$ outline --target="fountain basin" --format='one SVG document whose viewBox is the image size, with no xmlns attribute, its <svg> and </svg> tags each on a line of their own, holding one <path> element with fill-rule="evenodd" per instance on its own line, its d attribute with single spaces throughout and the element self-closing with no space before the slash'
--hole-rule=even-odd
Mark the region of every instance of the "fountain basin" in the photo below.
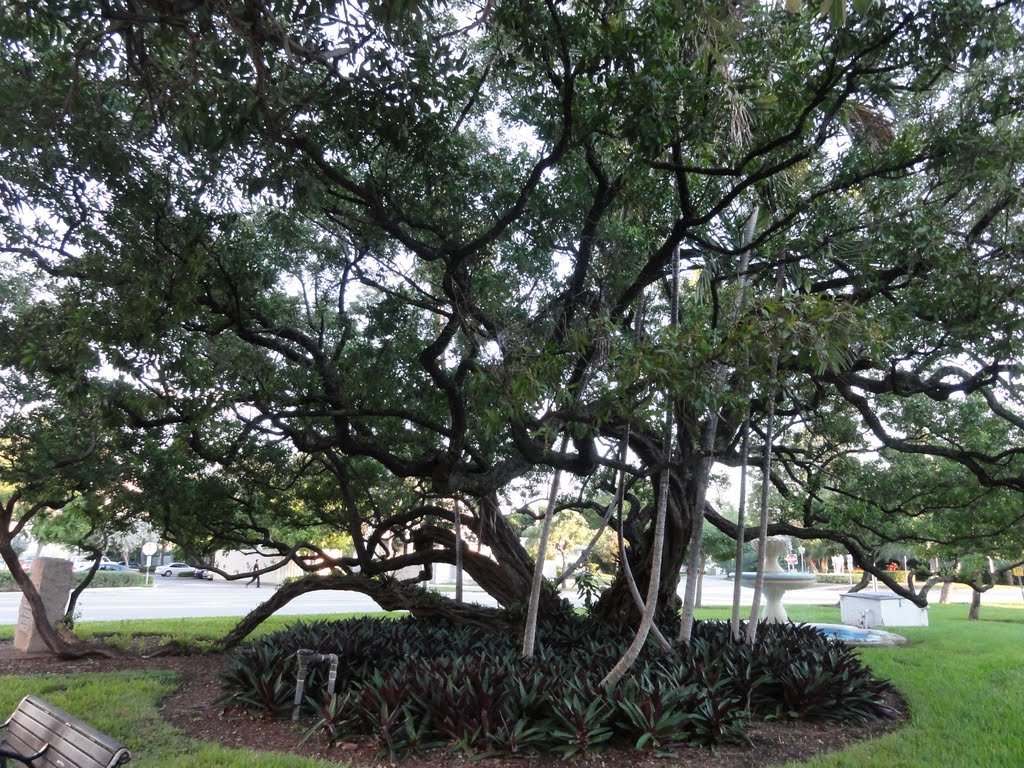
<svg viewBox="0 0 1024 768">
<path fill-rule="evenodd" d="M 815 623 L 809 625 L 823 634 L 828 638 L 842 642 L 847 645 L 856 646 L 873 646 L 880 647 L 901 646 L 907 643 L 906 638 L 898 634 L 876 629 L 868 629 L 842 624 Z"/>
<path fill-rule="evenodd" d="M 785 623 L 790 620 L 782 603 L 782 596 L 788 590 L 808 588 L 816 585 L 817 581 L 815 574 L 778 572 L 766 571 L 763 575 L 763 592 L 766 599 L 766 605 L 763 620 L 769 623 Z M 740 576 L 740 584 L 746 587 L 753 587 L 756 579 L 756 572 L 742 572 Z"/>
</svg>

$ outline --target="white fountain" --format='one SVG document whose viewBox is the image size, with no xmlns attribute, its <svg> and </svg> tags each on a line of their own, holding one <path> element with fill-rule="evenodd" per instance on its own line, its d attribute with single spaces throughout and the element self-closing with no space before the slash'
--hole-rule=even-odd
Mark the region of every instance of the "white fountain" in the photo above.
<svg viewBox="0 0 1024 768">
<path fill-rule="evenodd" d="M 763 619 L 770 623 L 786 623 L 789 619 L 781 600 L 787 590 L 812 587 L 816 582 L 816 576 L 810 573 L 786 572 L 779 563 L 778 558 L 790 549 L 790 538 L 783 536 L 775 536 L 765 539 L 766 561 L 763 584 L 763 591 L 767 601 Z M 809 624 L 830 639 L 850 645 L 867 646 L 897 646 L 906 644 L 906 638 L 893 633 L 876 629 L 867 629 L 841 624 Z M 740 576 L 741 585 L 753 588 L 757 574 L 753 572 L 743 572 Z"/>
<path fill-rule="evenodd" d="M 778 558 L 787 552 L 790 546 L 790 538 L 785 536 L 772 536 L 765 539 L 765 550 L 766 556 L 762 590 L 767 601 L 763 619 L 769 623 L 785 623 L 790 620 L 782 603 L 782 596 L 788 590 L 808 588 L 816 585 L 816 577 L 813 573 L 786 572 L 778 562 Z M 741 572 L 740 581 L 743 586 L 754 587 L 756 572 Z"/>
</svg>

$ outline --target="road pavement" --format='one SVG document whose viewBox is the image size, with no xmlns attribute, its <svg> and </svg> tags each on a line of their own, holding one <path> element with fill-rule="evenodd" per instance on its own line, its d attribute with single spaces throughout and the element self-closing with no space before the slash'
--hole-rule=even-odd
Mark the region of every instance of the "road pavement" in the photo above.
<svg viewBox="0 0 1024 768">
<path fill-rule="evenodd" d="M 229 582 L 172 577 L 156 577 L 155 586 L 134 588 L 98 588 L 86 590 L 79 601 L 80 620 L 91 621 L 154 618 L 176 618 L 230 616 L 244 616 L 273 594 L 274 588 L 264 583 L 261 588 L 247 587 L 245 581 Z M 323 591 L 303 594 L 278 611 L 282 615 L 294 615 L 373 611 L 381 610 L 376 603 L 364 595 L 349 592 Z M 787 605 L 837 605 L 841 594 L 850 588 L 846 585 L 821 585 L 809 589 L 788 591 L 783 601 Z M 725 578 L 708 576 L 704 578 L 702 603 L 706 606 L 731 605 L 733 582 Z M 16 624 L 21 594 L 0 592 L 0 625 Z M 998 587 L 983 596 L 983 603 L 1023 603 L 1020 588 Z M 467 589 L 465 599 L 487 605 L 495 605 L 494 601 L 480 590 Z M 953 589 L 953 602 L 968 602 L 970 589 Z M 751 602 L 753 589 L 742 588 L 741 601 L 748 607 Z M 575 602 L 575 593 L 571 590 L 563 594 Z M 685 581 L 678 588 L 682 595 Z"/>
<path fill-rule="evenodd" d="M 275 589 L 265 584 L 260 588 L 245 586 L 245 582 L 225 582 L 173 577 L 156 577 L 154 585 L 149 587 L 93 588 L 84 591 L 78 602 L 79 620 L 96 621 L 158 618 L 191 618 L 245 615 L 271 596 Z M 377 611 L 382 610 L 370 599 L 356 592 L 313 592 L 300 596 L 277 612 L 288 615 L 334 613 L 354 611 Z M 0 625 L 15 624 L 21 597 L 20 593 L 0 593 Z"/>
</svg>

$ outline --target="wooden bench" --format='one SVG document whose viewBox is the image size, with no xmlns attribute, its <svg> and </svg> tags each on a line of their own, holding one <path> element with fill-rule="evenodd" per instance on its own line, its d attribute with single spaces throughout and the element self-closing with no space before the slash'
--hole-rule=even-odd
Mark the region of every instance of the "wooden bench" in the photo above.
<svg viewBox="0 0 1024 768">
<path fill-rule="evenodd" d="M 73 716 L 35 696 L 29 695 L 24 697 L 11 717 L 2 727 L 0 746 L 0 768 L 27 766 L 34 768 L 110 768 L 126 764 L 131 758 L 131 754 L 122 744 L 96 730 Z"/>
</svg>

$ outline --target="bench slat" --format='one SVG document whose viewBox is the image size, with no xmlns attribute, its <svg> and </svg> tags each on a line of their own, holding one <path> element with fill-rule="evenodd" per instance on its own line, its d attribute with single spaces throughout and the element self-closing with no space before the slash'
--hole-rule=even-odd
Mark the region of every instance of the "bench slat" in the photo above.
<svg viewBox="0 0 1024 768">
<path fill-rule="evenodd" d="M 126 763 L 130 758 L 130 753 L 123 745 L 62 710 L 32 696 L 26 696 L 8 722 L 3 743 L 7 748 L 26 754 L 34 753 L 49 743 L 48 751 L 34 763 L 41 768 L 108 768 Z"/>
<path fill-rule="evenodd" d="M 70 722 L 71 716 L 59 711 L 51 713 L 33 703 L 18 714 L 11 724 L 12 728 L 16 726 L 24 728 L 27 733 L 46 743 L 66 742 L 94 761 L 105 765 L 120 745 L 115 742 L 111 744 L 109 739 L 104 738 L 102 742 L 91 733 L 81 730 L 83 723 Z"/>
<path fill-rule="evenodd" d="M 33 696 L 27 696 L 23 701 L 26 713 L 31 715 L 35 720 L 49 724 L 51 728 L 65 732 L 74 732 L 77 741 L 93 744 L 96 748 L 110 752 L 115 752 L 124 747 L 120 742 L 100 732 L 76 717 Z"/>
<path fill-rule="evenodd" d="M 106 759 L 98 760 L 76 748 L 73 744 L 61 739 L 60 734 L 55 734 L 51 732 L 41 734 L 27 732 L 23 727 L 24 723 L 14 723 L 10 726 L 11 734 L 19 737 L 23 744 L 28 744 L 30 749 L 24 751 L 19 747 L 11 747 L 22 753 L 30 753 L 40 750 L 46 744 L 50 745 L 42 757 L 34 763 L 57 768 L 68 768 L 72 766 L 96 768 L 108 764 Z"/>
<path fill-rule="evenodd" d="M 33 765 L 39 768 L 108 768 L 119 764 L 113 755 L 109 759 L 99 763 L 66 742 L 52 742 L 42 756 L 33 761 Z"/>
<path fill-rule="evenodd" d="M 51 722 L 33 720 L 26 718 L 21 718 L 11 723 L 9 730 L 33 747 L 34 752 L 46 744 L 50 745 L 49 753 L 61 756 L 69 765 L 90 766 L 106 766 L 113 753 L 106 749 L 98 749 L 87 740 L 76 738 L 79 734 L 62 727 L 59 721 Z M 57 761 L 57 757 L 50 757 L 53 762 Z"/>
</svg>

